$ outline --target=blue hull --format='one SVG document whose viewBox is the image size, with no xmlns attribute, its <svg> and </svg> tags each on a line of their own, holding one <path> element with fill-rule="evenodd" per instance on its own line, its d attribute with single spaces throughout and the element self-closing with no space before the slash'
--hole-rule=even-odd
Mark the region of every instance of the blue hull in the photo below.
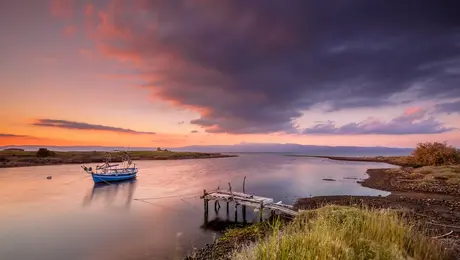
<svg viewBox="0 0 460 260">
<path fill-rule="evenodd" d="M 95 183 L 101 183 L 114 182 L 128 180 L 136 178 L 137 172 L 137 170 L 135 173 L 131 174 L 126 174 L 112 175 L 108 175 L 92 174 L 92 177 Z"/>
</svg>

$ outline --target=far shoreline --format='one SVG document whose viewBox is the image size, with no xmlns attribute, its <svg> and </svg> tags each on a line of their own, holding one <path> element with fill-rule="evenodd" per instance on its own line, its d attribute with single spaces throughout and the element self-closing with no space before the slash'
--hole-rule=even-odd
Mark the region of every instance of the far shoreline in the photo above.
<svg viewBox="0 0 460 260">
<path fill-rule="evenodd" d="M 64 165 L 84 164 L 103 163 L 106 161 L 106 157 L 107 152 L 97 151 L 78 151 L 56 152 L 52 151 L 54 155 L 43 157 L 36 157 L 36 151 L 5 151 L 0 151 L 0 168 L 9 168 L 26 167 L 41 166 Z M 128 151 L 133 161 L 160 160 L 177 160 L 200 159 L 209 159 L 222 158 L 239 157 L 235 155 L 216 153 L 186 152 L 177 152 L 161 150 L 162 151 Z M 119 158 L 112 158 L 112 162 L 120 162 Z"/>
<path fill-rule="evenodd" d="M 291 157 L 302 157 L 321 158 L 339 161 L 363 162 L 385 163 L 397 166 L 406 167 L 418 167 L 407 160 L 408 156 L 333 156 L 311 155 L 284 155 Z"/>
</svg>

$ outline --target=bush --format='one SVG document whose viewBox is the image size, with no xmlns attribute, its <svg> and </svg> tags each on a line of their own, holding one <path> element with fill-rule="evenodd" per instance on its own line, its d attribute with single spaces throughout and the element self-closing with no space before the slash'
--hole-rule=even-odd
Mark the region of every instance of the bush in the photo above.
<svg viewBox="0 0 460 260">
<path fill-rule="evenodd" d="M 460 150 L 456 149 L 455 147 L 451 146 L 446 143 L 432 142 L 427 142 L 425 143 L 419 143 L 416 148 L 412 153 L 412 156 L 415 163 L 421 165 L 426 166 L 437 165 L 435 166 L 444 165 L 460 164 Z"/>
<path fill-rule="evenodd" d="M 39 149 L 36 154 L 37 157 L 41 157 L 42 158 L 52 156 L 56 155 L 55 154 L 55 153 L 51 151 L 46 148 L 39 148 Z"/>
</svg>

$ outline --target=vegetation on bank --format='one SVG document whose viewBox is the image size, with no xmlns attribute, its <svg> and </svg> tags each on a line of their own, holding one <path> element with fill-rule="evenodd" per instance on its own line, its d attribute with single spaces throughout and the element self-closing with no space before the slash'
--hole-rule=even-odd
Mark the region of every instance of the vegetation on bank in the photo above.
<svg viewBox="0 0 460 260">
<path fill-rule="evenodd" d="M 372 169 L 366 170 L 370 177 L 362 182 L 362 186 L 389 191 L 406 191 L 432 193 L 436 193 L 452 195 L 460 195 L 460 165 L 447 165 L 445 166 L 425 166 L 418 168 L 407 167 L 383 169 Z"/>
<path fill-rule="evenodd" d="M 391 164 L 406 167 L 412 167 L 416 168 L 426 166 L 431 166 L 454 165 L 460 164 L 460 150 L 446 143 L 434 142 L 427 142 L 425 143 L 419 143 L 410 155 L 406 156 L 362 156 L 358 157 L 346 156 L 306 156 L 309 157 L 314 157 L 345 161 L 379 162 Z M 292 156 L 304 157 L 304 155 L 289 155 Z"/>
<path fill-rule="evenodd" d="M 449 165 L 460 164 L 460 150 L 446 143 L 433 142 L 419 143 L 411 155 L 411 159 L 413 160 L 415 164 L 423 166 L 432 166 Z"/>
<path fill-rule="evenodd" d="M 37 151 L 26 151 L 8 150 L 0 151 L 0 167 L 9 167 L 32 166 L 46 165 L 65 164 L 72 164 L 76 163 L 80 164 L 87 163 L 104 163 L 107 157 L 107 152 L 97 151 L 93 151 L 77 152 L 73 151 L 67 152 L 51 151 L 45 148 L 41 148 Z M 218 153 L 179 152 L 159 149 L 155 151 L 129 151 L 130 157 L 134 160 L 165 160 L 188 159 L 213 158 L 232 157 L 229 155 L 225 155 Z M 116 162 L 121 161 L 121 158 L 114 154 L 111 158 L 112 162 Z"/>
<path fill-rule="evenodd" d="M 444 143 L 433 143 L 420 143 L 410 156 L 406 156 L 400 157 L 391 163 L 404 166 L 399 168 L 379 169 L 369 169 L 367 172 L 370 177 L 362 182 L 362 185 L 367 187 L 390 191 L 410 191 L 432 193 L 439 193 L 453 195 L 460 195 L 460 154 L 459 150 Z"/>
<path fill-rule="evenodd" d="M 340 206 L 326 206 L 319 209 L 304 211 L 293 221 L 285 226 L 275 223 L 272 227 L 271 235 L 257 242 L 253 243 L 234 253 L 232 260 L 252 260 L 315 259 L 434 259 L 446 259 L 447 254 L 438 242 L 422 234 L 407 223 L 394 212 L 387 210 L 366 209 Z"/>
</svg>

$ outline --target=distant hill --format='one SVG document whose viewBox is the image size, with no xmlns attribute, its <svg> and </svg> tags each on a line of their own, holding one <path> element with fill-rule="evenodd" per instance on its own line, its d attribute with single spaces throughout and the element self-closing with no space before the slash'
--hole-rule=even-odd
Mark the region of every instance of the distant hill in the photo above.
<svg viewBox="0 0 460 260">
<path fill-rule="evenodd" d="M 198 146 L 188 146 L 180 148 L 170 148 L 174 151 L 190 151 L 205 152 L 252 153 L 278 153 L 301 154 L 315 155 L 358 156 L 372 156 L 377 155 L 388 156 L 407 155 L 411 153 L 413 149 L 411 148 L 396 148 L 375 146 L 375 147 L 340 146 L 321 146 L 311 145 L 289 144 L 260 144 L 242 143 L 244 144 L 230 145 L 220 145 Z"/>
<path fill-rule="evenodd" d="M 379 155 L 384 156 L 388 156 L 407 155 L 412 152 L 413 148 L 396 148 L 375 146 L 375 147 L 341 146 L 321 146 L 311 145 L 289 144 L 284 144 L 268 143 L 264 144 L 258 143 L 241 143 L 243 144 L 229 145 L 188 146 L 177 148 L 167 148 L 173 151 L 215 152 L 220 153 L 273 153 L 296 154 L 318 155 L 341 156 L 375 156 Z M 157 147 L 118 147 L 96 146 L 44 146 L 34 145 L 32 146 L 8 146 L 0 147 L 0 149 L 15 148 L 21 148 L 27 150 L 37 150 L 41 147 L 56 151 L 101 151 L 124 150 L 143 150 L 145 151 L 156 150 Z"/>
</svg>

